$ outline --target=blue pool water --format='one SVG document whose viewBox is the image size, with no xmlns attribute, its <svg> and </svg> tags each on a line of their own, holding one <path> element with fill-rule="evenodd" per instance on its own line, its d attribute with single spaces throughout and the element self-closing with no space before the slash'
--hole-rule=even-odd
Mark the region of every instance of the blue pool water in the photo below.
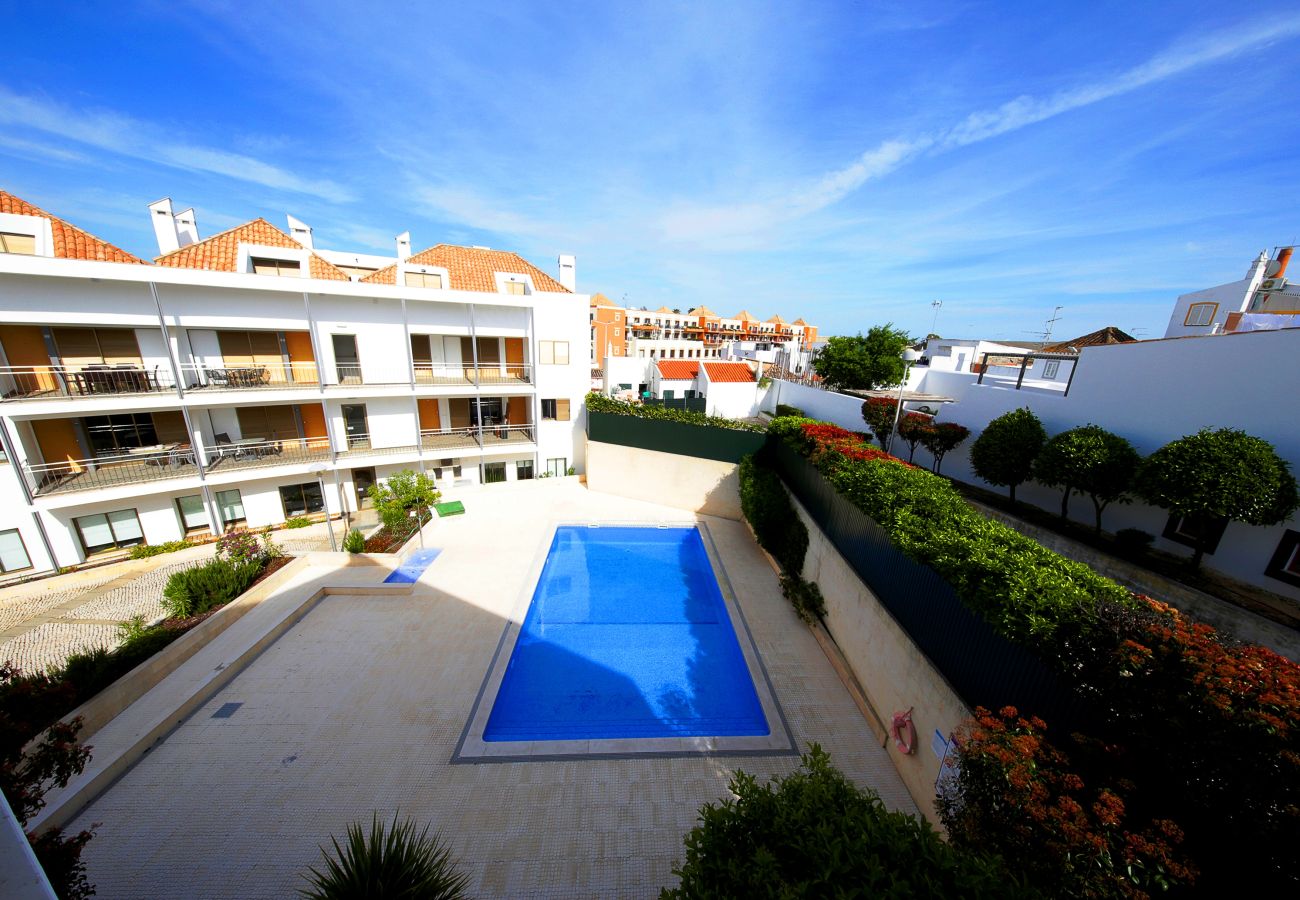
<svg viewBox="0 0 1300 900">
<path fill-rule="evenodd" d="M 385 579 L 384 583 L 414 583 L 440 553 L 442 549 L 434 548 L 427 548 L 414 551 Z"/>
<path fill-rule="evenodd" d="M 766 735 L 769 729 L 698 529 L 687 527 L 558 527 L 485 729 L 484 741 Z"/>
</svg>

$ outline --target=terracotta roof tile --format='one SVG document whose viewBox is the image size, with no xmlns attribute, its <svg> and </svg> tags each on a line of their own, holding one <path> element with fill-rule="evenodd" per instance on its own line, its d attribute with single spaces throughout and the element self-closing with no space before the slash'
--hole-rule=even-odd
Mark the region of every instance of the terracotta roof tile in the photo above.
<svg viewBox="0 0 1300 900">
<path fill-rule="evenodd" d="M 1096 346 L 1135 342 L 1136 339 L 1114 326 L 1108 326 L 1094 332 L 1066 341 L 1042 346 L 1039 352 L 1050 353 L 1064 353 L 1073 352 L 1070 348 L 1080 349 L 1087 346 Z"/>
<path fill-rule="evenodd" d="M 754 375 L 746 363 L 732 362 L 707 362 L 703 364 L 707 372 L 710 381 L 724 383 L 751 383 L 755 381 Z"/>
<path fill-rule="evenodd" d="M 665 306 L 662 306 L 654 312 L 659 313 L 672 313 L 675 311 Z"/>
<path fill-rule="evenodd" d="M 445 267 L 450 275 L 450 289 L 498 293 L 495 273 L 500 272 L 531 276 L 533 288 L 540 292 L 570 293 L 563 285 L 513 252 L 440 244 L 414 255 L 406 261 L 411 264 Z M 397 268 L 394 264 L 361 279 L 366 283 L 395 284 Z"/>
<path fill-rule="evenodd" d="M 798 318 L 791 324 L 796 325 L 800 325 L 807 326 L 808 324 L 803 318 Z"/>
<path fill-rule="evenodd" d="M 657 364 L 661 377 L 668 380 L 692 380 L 698 375 L 700 363 L 692 360 L 660 360 Z"/>
<path fill-rule="evenodd" d="M 773 316 L 767 320 L 767 323 L 778 324 L 780 325 L 787 324 L 778 314 Z"/>
<path fill-rule="evenodd" d="M 709 309 L 705 306 L 701 306 L 690 310 L 688 314 L 700 316 L 708 316 L 717 317 L 718 314 Z"/>
<path fill-rule="evenodd" d="M 620 308 L 611 300 L 599 292 L 591 296 L 590 303 L 591 306 L 616 308 Z"/>
<path fill-rule="evenodd" d="M 239 258 L 239 244 L 244 243 L 298 250 L 303 246 L 263 218 L 259 218 L 157 258 L 156 263 L 162 266 L 213 271 L 236 272 Z M 350 280 L 346 273 L 312 253 L 309 257 L 309 277 L 318 279 L 342 281 Z"/>
<path fill-rule="evenodd" d="M 0 213 L 40 217 L 49 221 L 53 238 L 53 250 L 55 258 L 115 262 L 135 264 L 147 264 L 145 261 L 7 192 L 0 190 Z"/>
<path fill-rule="evenodd" d="M 757 321 L 747 310 L 742 310 L 732 318 L 736 320 L 743 321 Z"/>
</svg>

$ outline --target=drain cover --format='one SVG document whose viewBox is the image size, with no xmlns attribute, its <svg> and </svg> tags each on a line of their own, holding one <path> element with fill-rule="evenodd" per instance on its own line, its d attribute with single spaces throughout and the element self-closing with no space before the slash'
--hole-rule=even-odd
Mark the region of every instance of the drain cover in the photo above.
<svg viewBox="0 0 1300 900">
<path fill-rule="evenodd" d="M 243 705 L 242 702 L 232 702 L 224 704 L 212 714 L 211 718 L 229 718 Z"/>
</svg>

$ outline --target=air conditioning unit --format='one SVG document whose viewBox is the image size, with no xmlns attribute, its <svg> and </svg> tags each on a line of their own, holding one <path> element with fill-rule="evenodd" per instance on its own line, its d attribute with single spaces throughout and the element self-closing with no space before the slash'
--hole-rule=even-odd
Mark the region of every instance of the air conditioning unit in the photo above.
<svg viewBox="0 0 1300 900">
<path fill-rule="evenodd" d="M 1260 284 L 1258 290 L 1265 292 L 1283 291 L 1287 285 L 1287 280 L 1281 277 L 1262 280 Z"/>
</svg>

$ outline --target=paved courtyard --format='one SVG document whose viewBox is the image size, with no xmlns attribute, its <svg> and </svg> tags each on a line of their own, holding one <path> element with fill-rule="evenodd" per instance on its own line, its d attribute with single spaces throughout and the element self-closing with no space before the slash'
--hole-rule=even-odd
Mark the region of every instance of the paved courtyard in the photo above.
<svg viewBox="0 0 1300 900">
<path fill-rule="evenodd" d="M 74 652 L 98 646 L 113 647 L 120 643 L 119 624 L 138 615 L 151 622 L 165 615 L 161 605 L 162 591 L 170 574 L 213 556 L 215 543 L 140 560 L 127 560 L 0 589 L 0 662 L 9 661 L 26 671 L 37 671 L 60 665 Z M 303 528 L 273 532 L 274 541 L 290 554 L 331 549 L 324 523 Z M 335 521 L 336 540 L 342 538 L 343 524 Z M 367 511 L 361 515 L 373 521 L 374 513 Z"/>
<path fill-rule="evenodd" d="M 492 485 L 461 493 L 467 514 L 430 523 L 425 542 L 444 550 L 408 596 L 328 596 L 69 823 L 73 830 L 101 823 L 84 856 L 99 897 L 255 898 L 291 896 L 303 883 L 300 873 L 320 859 L 319 847 L 354 821 L 399 813 L 443 831 L 470 876 L 470 895 L 481 897 L 646 897 L 668 883 L 700 804 L 722 797 L 735 767 L 767 777 L 793 770 L 796 757 L 652 757 L 450 764 L 509 614 L 530 588 L 550 528 L 558 522 L 693 522 L 692 513 L 596 493 L 569 479 Z M 891 808 L 916 813 L 907 791 L 817 644 L 781 595 L 777 579 L 741 523 L 709 518 L 706 523 L 797 745 L 819 741 L 851 779 L 876 789 Z M 241 703 L 228 718 L 213 718 L 214 711 Z"/>
</svg>

